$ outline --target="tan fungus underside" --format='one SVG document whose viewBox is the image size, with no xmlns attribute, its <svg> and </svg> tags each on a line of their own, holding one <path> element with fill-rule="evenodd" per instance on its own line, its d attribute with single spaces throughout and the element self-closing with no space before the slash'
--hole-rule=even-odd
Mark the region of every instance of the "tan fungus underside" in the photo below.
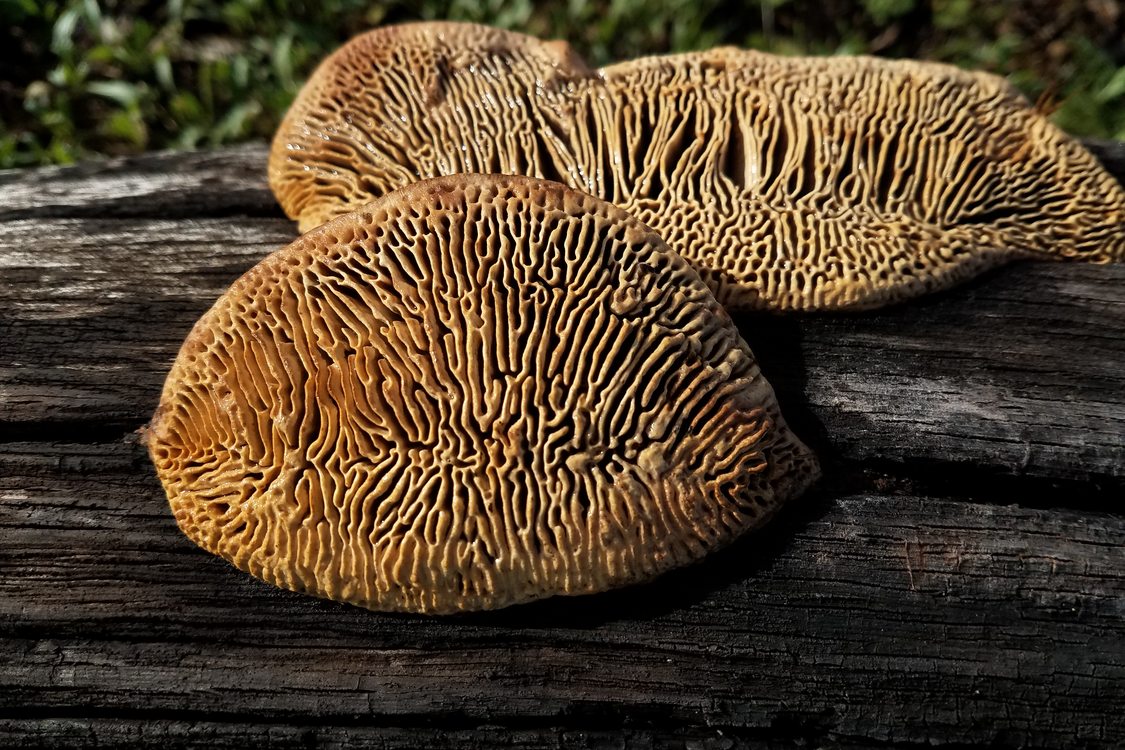
<svg viewBox="0 0 1125 750">
<path fill-rule="evenodd" d="M 612 205 L 555 184 L 519 178 L 462 176 L 418 183 L 312 231 L 250 270 L 199 321 L 179 352 L 146 439 L 179 527 L 201 547 L 276 585 L 375 609 L 436 613 L 493 608 L 553 595 L 595 592 L 642 580 L 700 558 L 759 524 L 817 477 L 816 459 L 785 425 L 771 389 L 731 321 L 693 270 L 644 225 Z"/>
<path fill-rule="evenodd" d="M 469 24 L 424 23 L 378 29 L 354 39 L 324 62 L 303 89 L 276 135 L 270 162 L 270 184 L 284 208 L 305 231 L 355 206 L 420 179 L 462 172 L 520 174 L 556 180 L 594 194 L 635 214 L 696 267 L 723 304 L 736 308 L 807 310 L 875 307 L 940 289 L 1015 257 L 1077 258 L 1100 262 L 1125 258 L 1125 191 L 1082 146 L 1053 126 L 1000 78 L 937 64 L 864 58 L 787 58 L 734 49 L 646 58 L 591 72 L 565 44 Z"/>
</svg>

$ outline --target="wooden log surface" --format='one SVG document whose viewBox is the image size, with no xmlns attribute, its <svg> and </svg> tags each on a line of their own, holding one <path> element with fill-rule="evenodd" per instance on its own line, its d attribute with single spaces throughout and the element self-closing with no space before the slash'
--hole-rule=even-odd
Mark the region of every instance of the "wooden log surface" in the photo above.
<svg viewBox="0 0 1125 750">
<path fill-rule="evenodd" d="M 194 548 L 176 529 L 147 459 L 131 434 L 150 416 L 171 359 L 193 321 L 236 276 L 296 234 L 265 188 L 263 146 L 196 154 L 164 154 L 100 164 L 0 174 L 0 636 L 0 737 L 22 746 L 244 746 L 507 747 L 1115 747 L 1125 742 L 1125 432 L 1125 267 L 1054 263 L 1011 265 L 962 288 L 873 314 L 738 318 L 795 427 L 826 458 L 826 479 L 767 528 L 700 565 L 639 588 L 592 597 L 551 601 L 487 615 L 446 619 L 378 615 L 273 589 Z M 1120 177 L 1125 171 L 1120 147 L 1104 143 L 1098 152 Z"/>
</svg>

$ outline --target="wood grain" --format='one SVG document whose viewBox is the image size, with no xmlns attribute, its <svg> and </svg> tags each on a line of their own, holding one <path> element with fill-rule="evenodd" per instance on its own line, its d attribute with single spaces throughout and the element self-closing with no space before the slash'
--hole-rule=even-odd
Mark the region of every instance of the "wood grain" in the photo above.
<svg viewBox="0 0 1125 750">
<path fill-rule="evenodd" d="M 0 195 L 5 196 L 0 209 L 0 222 L 28 218 L 70 217 L 115 218 L 153 218 L 168 219 L 241 215 L 284 217 L 266 183 L 264 170 L 269 148 L 260 143 L 198 152 L 166 152 L 89 162 L 74 166 L 0 171 Z"/>
<path fill-rule="evenodd" d="M 1125 745 L 1125 408 L 1125 267 L 1040 262 L 1012 265 L 962 288 L 876 313 L 841 316 L 744 316 L 737 320 L 779 393 L 788 418 L 826 459 L 826 479 L 766 529 L 700 565 L 631 590 L 451 619 L 386 616 L 276 590 L 195 549 L 176 529 L 149 461 L 131 433 L 151 415 L 171 359 L 192 323 L 236 276 L 296 235 L 266 189 L 262 145 L 195 154 L 161 154 L 76 167 L 0 174 L 0 608 L 0 744 L 28 747 L 296 747 L 863 748 L 1111 748 Z M 1125 146 L 1102 142 L 1094 150 L 1119 177 L 1125 176 Z"/>
<path fill-rule="evenodd" d="M 175 528 L 139 447 L 121 443 L 92 445 L 9 444 L 0 457 L 0 567 L 0 630 L 7 644 L 0 658 L 0 717 L 95 718 L 118 714 L 140 719 L 252 716 L 259 722 L 471 727 L 486 725 L 607 728 L 695 726 L 758 732 L 789 726 L 819 738 L 904 742 L 915 740 L 922 726 L 932 743 L 1020 744 L 1080 747 L 1125 740 L 1125 718 L 1114 708 L 1125 691 L 1124 519 L 1116 516 L 967 503 L 907 496 L 821 494 L 797 503 L 778 523 L 699 566 L 674 573 L 649 586 L 595 597 L 551 601 L 492 614 L 451 619 L 387 616 L 272 589 L 193 547 Z"/>
<path fill-rule="evenodd" d="M 514 729 L 498 726 L 446 729 L 423 727 L 306 724 L 302 723 L 252 724 L 206 720 L 149 721 L 137 719 L 44 719 L 0 720 L 0 736 L 22 748 L 63 746 L 71 749 L 109 747 L 164 747 L 243 750 L 248 747 L 301 748 L 319 747 L 332 749 L 373 748 L 380 750 L 468 750 L 502 747 L 519 750 L 542 748 L 573 748 L 583 750 L 720 750 L 750 746 L 758 750 L 793 750 L 810 747 L 807 739 L 798 732 L 786 740 L 765 732 L 740 731 L 727 727 L 693 727 L 677 730 L 634 728 L 611 730 L 600 728 L 547 727 L 532 729 Z M 869 746 L 835 738 L 816 740 L 818 750 L 857 750 Z"/>
</svg>

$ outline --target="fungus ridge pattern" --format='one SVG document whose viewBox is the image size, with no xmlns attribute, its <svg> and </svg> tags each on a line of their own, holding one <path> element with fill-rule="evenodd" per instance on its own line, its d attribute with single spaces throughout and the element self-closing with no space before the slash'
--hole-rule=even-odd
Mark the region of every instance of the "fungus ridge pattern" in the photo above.
<svg viewBox="0 0 1125 750">
<path fill-rule="evenodd" d="M 691 268 L 642 225 L 615 207 L 555 184 L 514 178 L 466 177 L 422 182 L 313 231 L 250 271 L 199 321 L 172 367 L 148 445 L 181 529 L 201 546 L 276 585 L 378 609 L 435 613 L 496 607 L 551 595 L 591 592 L 646 579 L 702 556 L 758 524 L 817 476 L 815 458 L 787 429 L 771 390 L 728 317 Z"/>
<path fill-rule="evenodd" d="M 1000 78 L 937 64 L 860 58 L 786 58 L 728 48 L 621 63 L 593 74 L 567 49 L 517 34 L 463 24 L 421 24 L 377 30 L 352 41 L 322 65 L 279 130 L 271 157 L 271 183 L 283 206 L 307 228 L 416 179 L 469 170 L 524 174 L 553 179 L 593 193 L 634 213 L 695 266 L 723 303 L 734 308 L 825 309 L 875 307 L 946 286 L 1017 257 L 1077 258 L 1098 262 L 1125 259 L 1125 191 L 1082 146 L 1059 131 Z M 428 93 L 441 80 L 440 100 Z"/>
<path fill-rule="evenodd" d="M 1125 192 L 1088 152 L 1038 114 L 1002 79 L 934 64 L 864 58 L 782 58 L 756 52 L 725 48 L 708 52 L 644 59 L 603 69 L 606 97 L 578 96 L 577 120 L 596 123 L 588 132 L 613 135 L 594 138 L 577 154 L 574 170 L 587 177 L 583 188 L 625 207 L 688 254 L 722 299 L 736 306 L 783 308 L 866 307 L 942 287 L 1015 257 L 1073 257 L 1098 262 L 1125 259 Z"/>
<path fill-rule="evenodd" d="M 550 170 L 558 153 L 568 148 L 569 133 L 555 131 L 553 123 L 567 119 L 551 109 L 566 104 L 565 90 L 575 81 L 593 75 L 564 43 L 547 43 L 516 33 L 466 24 L 438 22 L 388 27 L 355 38 L 320 65 L 304 88 L 314 96 L 298 96 L 278 131 L 293 134 L 277 141 L 270 162 L 270 179 L 287 210 L 298 205 L 303 232 L 370 200 L 421 179 L 461 173 L 510 174 L 566 181 Z"/>
</svg>

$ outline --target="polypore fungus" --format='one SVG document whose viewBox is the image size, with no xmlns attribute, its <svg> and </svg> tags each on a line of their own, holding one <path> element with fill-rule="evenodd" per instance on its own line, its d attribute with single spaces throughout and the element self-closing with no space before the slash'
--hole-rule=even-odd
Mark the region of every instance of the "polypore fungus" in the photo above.
<svg viewBox="0 0 1125 750">
<path fill-rule="evenodd" d="M 646 227 L 615 206 L 557 184 L 518 177 L 460 175 L 414 184 L 310 232 L 248 271 L 198 322 L 179 352 L 146 440 L 180 528 L 197 544 L 273 584 L 375 609 L 436 613 L 493 608 L 553 595 L 593 592 L 644 580 L 704 555 L 759 524 L 817 477 L 816 459 L 788 429 L 747 345 L 697 274 Z"/>
<path fill-rule="evenodd" d="M 787 58 L 730 48 L 632 61 L 592 72 L 563 44 L 473 25 L 430 23 L 384 28 L 359 36 L 327 59 L 307 83 L 275 137 L 270 162 L 270 184 L 286 212 L 308 229 L 361 203 L 419 179 L 466 171 L 526 174 L 560 181 L 611 201 L 639 217 L 696 267 L 722 303 L 735 308 L 814 310 L 875 307 L 944 287 L 1015 258 L 1078 258 L 1098 262 L 1125 259 L 1125 191 L 1081 145 L 1058 130 L 1001 78 L 936 64 L 857 57 Z"/>
</svg>

